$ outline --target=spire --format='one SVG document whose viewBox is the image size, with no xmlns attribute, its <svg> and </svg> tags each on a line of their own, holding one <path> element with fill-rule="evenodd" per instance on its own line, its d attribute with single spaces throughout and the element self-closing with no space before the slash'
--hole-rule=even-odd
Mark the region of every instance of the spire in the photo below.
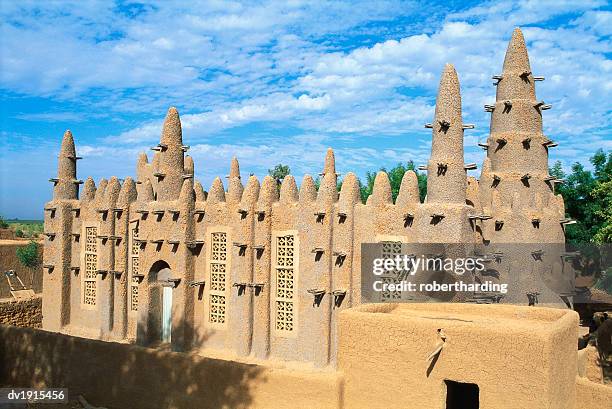
<svg viewBox="0 0 612 409">
<path fill-rule="evenodd" d="M 392 204 L 392 195 L 390 183 L 387 173 L 383 171 L 379 171 L 377 174 L 375 179 L 372 193 L 368 199 L 366 204 L 371 204 L 375 205 L 380 204 Z"/>
<path fill-rule="evenodd" d="M 221 202 L 225 202 L 226 198 L 225 197 L 225 193 L 222 181 L 219 177 L 216 177 L 213 182 L 211 186 L 207 200 L 208 204 L 215 204 Z"/>
<path fill-rule="evenodd" d="M 278 193 L 277 182 L 272 177 L 268 175 L 264 177 L 261 187 L 258 200 L 262 205 L 269 206 L 274 202 L 278 201 Z"/>
<path fill-rule="evenodd" d="M 334 152 L 332 148 L 328 148 L 326 154 L 324 165 L 323 176 L 327 174 L 336 174 L 335 163 L 335 159 Z"/>
<path fill-rule="evenodd" d="M 295 179 L 292 175 L 287 175 L 283 180 L 281 185 L 280 194 L 280 202 L 286 204 L 293 203 L 297 202 L 299 197 L 298 195 L 298 191 Z"/>
<path fill-rule="evenodd" d="M 94 199 L 99 202 L 104 198 L 105 191 L 107 187 L 108 183 L 108 182 L 105 178 L 101 178 L 98 184 L 98 187 Z"/>
<path fill-rule="evenodd" d="M 135 201 L 137 197 L 136 185 L 131 177 L 127 177 L 124 181 L 121 187 L 117 201 L 117 207 L 127 207 L 131 203 Z"/>
<path fill-rule="evenodd" d="M 160 143 L 169 147 L 171 146 L 182 147 L 182 130 L 181 123 L 178 111 L 175 107 L 169 107 L 163 126 L 163 128 Z"/>
<path fill-rule="evenodd" d="M 70 130 L 66 130 L 63 136 L 59 157 L 58 170 L 58 178 L 75 179 L 76 177 L 76 151 L 73 136 Z"/>
<path fill-rule="evenodd" d="M 505 57 L 503 67 L 503 72 L 529 72 L 531 71 L 529 59 L 524 37 L 520 28 L 516 27 L 513 32 L 512 37 L 508 46 Z"/>
<path fill-rule="evenodd" d="M 301 186 L 300 185 L 299 200 L 301 202 L 311 202 L 316 200 L 317 194 L 316 188 L 312 176 L 306 174 L 303 178 Z"/>
<path fill-rule="evenodd" d="M 230 168 L 229 178 L 228 197 L 228 201 L 240 202 L 243 192 L 244 188 L 241 182 L 239 164 L 237 158 L 234 156 L 231 161 Z"/>
<path fill-rule="evenodd" d="M 240 178 L 240 172 L 239 163 L 236 157 L 234 156 L 231 161 L 230 167 L 230 171 L 229 176 L 230 180 L 233 178 Z"/>
<path fill-rule="evenodd" d="M 227 201 L 232 202 L 240 202 L 244 189 L 239 177 L 230 177 L 227 195 Z"/>
<path fill-rule="evenodd" d="M 154 194 L 152 185 L 150 180 L 148 179 L 144 182 L 144 186 L 138 197 L 138 201 L 140 202 L 147 203 L 153 201 L 154 201 Z"/>
<path fill-rule="evenodd" d="M 352 205 L 360 202 L 361 201 L 359 185 L 358 179 L 354 173 L 350 172 L 347 173 L 342 182 L 339 200 L 341 203 L 346 204 Z"/>
<path fill-rule="evenodd" d="M 436 103 L 432 134 L 432 158 L 437 157 L 441 159 L 448 157 L 454 160 L 460 160 L 463 165 L 463 134 L 461 108 L 461 100 L 459 80 L 454 66 L 450 64 L 446 64 L 441 77 Z"/>
<path fill-rule="evenodd" d="M 120 184 L 117 177 L 112 176 L 109 181 L 104 193 L 104 202 L 106 206 L 110 207 L 114 207 L 118 198 L 121 188 Z"/>
<path fill-rule="evenodd" d="M 420 199 L 418 183 L 418 179 L 416 174 L 413 170 L 409 170 L 404 173 L 401 183 L 398 195 L 396 200 L 396 204 L 403 206 L 409 204 L 416 203 L 420 203 Z"/>
<path fill-rule="evenodd" d="M 431 155 L 428 165 L 427 201 L 431 203 L 460 203 L 465 204 L 466 186 L 466 173 L 464 167 L 463 127 L 461 109 L 461 101 L 459 81 L 455 68 L 450 64 L 446 64 L 441 77 L 436 103 L 435 115 L 433 123 L 427 126 L 432 128 L 432 142 Z"/>
<path fill-rule="evenodd" d="M 141 152 L 138 157 L 136 172 L 137 180 L 143 182 L 145 177 L 146 177 L 146 171 L 149 164 L 148 163 L 148 158 L 146 154 L 147 153 Z"/>
<path fill-rule="evenodd" d="M 257 201 L 260 193 L 260 184 L 256 176 L 252 175 L 248 179 L 246 187 L 242 196 L 241 207 L 247 208 Z"/>
<path fill-rule="evenodd" d="M 84 185 L 82 199 L 84 201 L 90 201 L 94 199 L 96 194 L 96 188 L 95 183 L 92 177 L 91 176 L 86 179 Z"/>
<path fill-rule="evenodd" d="M 54 199 L 64 200 L 77 199 L 78 197 L 78 186 L 76 183 L 76 162 L 77 160 L 75 147 L 73 137 L 71 131 L 67 130 L 63 136 L 60 152 L 58 158 L 58 162 L 57 181 L 54 187 Z"/>
<path fill-rule="evenodd" d="M 194 185 L 195 197 L 197 202 L 205 202 L 206 200 L 206 194 L 200 181 L 199 180 L 194 183 Z"/>
<path fill-rule="evenodd" d="M 148 157 L 146 153 L 144 152 L 140 152 L 138 158 L 138 165 L 144 165 L 148 164 Z"/>
<path fill-rule="evenodd" d="M 188 155 L 186 155 L 184 161 L 184 171 L 185 175 L 189 175 L 193 176 L 194 174 L 194 162 L 192 157 Z"/>
<path fill-rule="evenodd" d="M 158 195 L 158 200 L 162 201 L 171 200 L 176 200 L 179 195 L 183 180 L 183 173 L 185 169 L 184 148 L 182 140 L 182 133 L 181 124 L 178 112 L 173 106 L 168 111 L 164 123 L 160 143 L 158 147 L 160 150 L 160 161 L 158 170 L 156 170 L 158 183 L 157 189 Z"/>
<path fill-rule="evenodd" d="M 498 103 L 502 102 L 505 104 L 511 103 L 519 99 L 535 100 L 535 79 L 531 71 L 528 53 L 523 35 L 520 29 L 516 28 L 508 45 L 503 66 L 503 71 L 497 85 L 497 94 L 496 99 Z M 506 114 L 512 109 L 512 105 L 503 105 L 497 104 L 493 117 Z M 499 110 L 505 112 L 495 114 Z"/>
<path fill-rule="evenodd" d="M 193 207 L 195 200 L 195 196 L 193 187 L 193 179 L 189 178 L 184 180 L 182 184 L 181 190 L 179 196 L 179 203 L 183 206 Z"/>
<path fill-rule="evenodd" d="M 332 204 L 338 200 L 337 179 L 335 172 L 331 168 L 331 171 L 324 173 L 317 195 L 317 202 L 321 204 Z"/>
<path fill-rule="evenodd" d="M 155 152 L 153 156 L 151 164 L 153 172 L 154 171 L 158 171 L 160 168 L 161 159 L 161 155 L 160 152 Z"/>
</svg>

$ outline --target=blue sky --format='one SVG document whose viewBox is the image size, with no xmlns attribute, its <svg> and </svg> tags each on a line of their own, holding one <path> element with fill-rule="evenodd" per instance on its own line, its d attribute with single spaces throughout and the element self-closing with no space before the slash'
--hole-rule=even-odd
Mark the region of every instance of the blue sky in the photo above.
<svg viewBox="0 0 612 409">
<path fill-rule="evenodd" d="M 2 148 L 0 152 L 0 214 L 6 217 L 41 218 L 43 203 L 52 197 L 48 178 L 56 174 L 56 159 L 63 131 L 71 128 L 78 146 L 80 178 L 134 175 L 137 153 L 157 143 L 167 108 L 175 105 L 181 114 L 184 142 L 190 145 L 197 176 L 207 188 L 216 175 L 227 175 L 231 156 L 238 156 L 243 174 L 254 173 L 261 177 L 278 162 L 288 164 L 296 177 L 320 172 L 326 148 L 334 147 L 339 172 L 355 171 L 361 177 L 368 171 L 410 160 L 424 164 L 429 154 L 431 133 L 422 124 L 431 121 L 439 77 L 446 61 L 455 64 L 461 81 L 464 121 L 478 126 L 466 134 L 466 162 L 482 163 L 483 153 L 475 146 L 488 135 L 489 117 L 482 107 L 495 99 L 491 76 L 500 72 L 507 43 L 515 26 L 523 28 L 534 74 L 547 77 L 537 88 L 538 97 L 554 107 L 544 113 L 544 133 L 561 143 L 551 154 L 551 160 L 561 160 L 567 168 L 574 161 L 585 162 L 598 148 L 611 149 L 612 14 L 606 1 L 572 1 L 556 0 L 480 2 L 341 1 L 327 2 L 282 1 L 274 2 L 195 2 L 19 1 L 0 0 L 0 92 Z"/>
</svg>

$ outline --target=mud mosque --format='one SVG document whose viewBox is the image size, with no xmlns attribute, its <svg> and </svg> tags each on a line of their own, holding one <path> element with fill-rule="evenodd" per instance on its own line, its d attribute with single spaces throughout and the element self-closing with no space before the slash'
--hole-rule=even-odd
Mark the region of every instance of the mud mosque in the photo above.
<svg viewBox="0 0 612 409">
<path fill-rule="evenodd" d="M 448 63 L 442 72 L 433 121 L 425 126 L 432 129 L 431 157 L 422 169 L 427 171 L 427 197 L 421 204 L 415 172 L 405 173 L 397 199 L 393 203 L 388 175 L 378 172 L 372 194 L 363 205 L 355 173 L 345 174 L 339 193 L 333 150 L 327 150 L 318 190 L 312 176 L 305 175 L 299 186 L 293 176 L 286 176 L 279 187 L 273 177 L 242 179 L 237 159 L 232 160 L 226 184 L 218 176 L 207 191 L 194 177 L 194 160 L 186 154 L 178 111 L 170 107 L 151 161 L 143 152 L 138 159 L 135 178 L 78 181 L 75 144 L 70 130 L 63 136 L 52 200 L 45 205 L 44 287 L 43 326 L 46 330 L 87 338 L 150 345 L 170 344 L 173 351 L 223 351 L 231 356 L 307 363 L 314 368 L 332 367 L 345 370 L 344 404 L 366 394 L 375 407 L 396 407 L 389 400 L 396 381 L 391 375 L 382 387 L 367 380 L 383 370 L 364 357 L 371 351 L 392 351 L 391 342 L 413 344 L 415 358 L 385 365 L 385 370 L 417 374 L 408 376 L 415 401 L 451 391 L 453 379 L 479 385 L 481 408 L 528 407 L 573 409 L 577 320 L 575 313 L 567 310 L 526 307 L 546 289 L 536 288 L 521 294 L 520 306 L 460 304 L 361 304 L 361 243 L 382 243 L 382 253 L 397 254 L 405 243 L 465 243 L 492 249 L 496 243 L 564 243 L 564 199 L 554 191 L 558 180 L 548 174 L 548 153 L 557 144 L 542 133 L 542 113 L 551 106 L 536 98 L 535 83 L 544 79 L 532 73 L 522 32 L 516 29 L 509 44 L 501 73 L 492 77 L 497 90 L 495 102 L 484 106 L 491 116 L 490 136 L 481 146 L 486 152 L 479 180 L 466 174 L 477 165 L 464 163 L 464 132 L 474 126 L 462 122 L 460 86 L 454 67 Z M 477 358 L 488 370 L 468 361 L 472 353 L 467 341 L 478 351 L 504 355 L 490 346 L 519 343 L 515 361 Z M 432 375 L 425 376 L 424 355 L 441 339 L 447 344 Z M 538 373 L 524 373 L 532 361 L 539 366 Z M 481 323 L 496 317 L 499 323 L 488 327 Z M 520 371 L 526 378 L 517 384 L 515 376 Z M 517 262 L 522 266 L 536 261 L 523 259 Z M 538 338 L 538 347 L 529 344 L 530 338 Z M 524 387 L 533 377 L 532 390 Z M 393 302 L 394 293 L 382 295 Z"/>
</svg>

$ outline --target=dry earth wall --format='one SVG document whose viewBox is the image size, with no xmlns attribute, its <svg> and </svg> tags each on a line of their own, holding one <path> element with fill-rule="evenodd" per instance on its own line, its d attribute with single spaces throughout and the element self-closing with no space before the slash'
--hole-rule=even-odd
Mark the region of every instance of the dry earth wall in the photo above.
<svg viewBox="0 0 612 409">
<path fill-rule="evenodd" d="M 0 324 L 24 327 L 40 328 L 42 324 L 42 298 L 39 296 L 29 300 L 16 301 L 12 299 L 6 299 L 0 300 Z"/>
<path fill-rule="evenodd" d="M 294 369 L 275 368 L 214 359 L 182 353 L 160 351 L 132 345 L 78 338 L 34 329 L 0 326 L 0 385 L 19 387 L 68 387 L 71 397 L 82 393 L 91 404 L 117 409 L 192 408 L 341 408 L 341 391 L 339 375 L 333 372 L 313 372 Z"/>
</svg>

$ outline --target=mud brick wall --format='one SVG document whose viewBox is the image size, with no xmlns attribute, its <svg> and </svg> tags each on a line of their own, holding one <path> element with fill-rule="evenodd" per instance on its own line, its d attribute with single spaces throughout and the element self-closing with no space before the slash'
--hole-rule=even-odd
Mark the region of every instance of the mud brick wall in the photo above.
<svg viewBox="0 0 612 409">
<path fill-rule="evenodd" d="M 0 324 L 24 327 L 40 328 L 42 323 L 42 298 L 38 296 L 32 299 L 21 301 L 16 301 L 12 299 L 6 299 L 0 300 Z"/>
<path fill-rule="evenodd" d="M 304 408 L 342 409 L 341 376 L 335 372 L 318 372 L 268 367 L 174 352 L 165 352 L 133 345 L 78 338 L 36 329 L 0 326 L 0 385 L 16 387 L 67 387 L 72 398 L 81 394 L 93 405 L 112 408 L 151 409 L 265 408 L 286 409 Z"/>
</svg>

